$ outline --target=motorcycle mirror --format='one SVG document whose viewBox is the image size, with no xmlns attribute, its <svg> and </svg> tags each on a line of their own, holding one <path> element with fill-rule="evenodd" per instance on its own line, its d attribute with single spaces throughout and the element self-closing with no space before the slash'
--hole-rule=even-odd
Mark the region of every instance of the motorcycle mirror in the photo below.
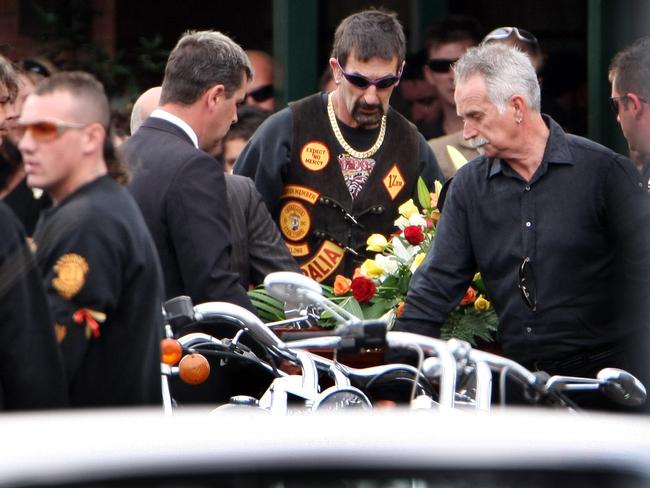
<svg viewBox="0 0 650 488">
<path fill-rule="evenodd" d="M 605 395 L 612 400 L 622 405 L 629 406 L 637 406 L 641 405 L 646 401 L 647 395 L 644 385 L 634 376 L 626 371 L 615 368 L 604 368 L 597 375 L 598 380 L 603 382 L 601 388 Z"/>
<path fill-rule="evenodd" d="M 320 284 L 308 277 L 299 273 L 282 271 L 271 273 L 267 275 L 264 281 L 265 290 L 273 297 L 288 304 L 302 303 L 305 292 L 322 295 L 322 290 Z"/>
</svg>

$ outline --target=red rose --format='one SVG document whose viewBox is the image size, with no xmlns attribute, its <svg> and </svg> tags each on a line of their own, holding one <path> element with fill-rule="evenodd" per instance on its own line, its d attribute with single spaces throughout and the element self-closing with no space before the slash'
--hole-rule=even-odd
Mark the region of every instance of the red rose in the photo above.
<svg viewBox="0 0 650 488">
<path fill-rule="evenodd" d="M 404 236 L 407 241 L 412 245 L 417 245 L 424 241 L 424 235 L 421 226 L 409 226 L 404 229 Z"/>
<path fill-rule="evenodd" d="M 377 290 L 376 286 L 372 280 L 364 276 L 361 276 L 353 279 L 351 286 L 353 297 L 359 302 L 368 302 L 375 294 Z"/>
<path fill-rule="evenodd" d="M 475 302 L 475 301 L 477 297 L 476 291 L 470 286 L 466 292 L 463 298 L 460 303 L 461 306 L 468 305 Z"/>
</svg>

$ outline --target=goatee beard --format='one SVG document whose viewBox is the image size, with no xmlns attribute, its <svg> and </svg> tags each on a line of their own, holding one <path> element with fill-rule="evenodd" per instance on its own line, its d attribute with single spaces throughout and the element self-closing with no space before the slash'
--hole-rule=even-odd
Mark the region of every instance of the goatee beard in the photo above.
<svg viewBox="0 0 650 488">
<path fill-rule="evenodd" d="M 360 127 L 367 129 L 375 128 L 380 122 L 384 114 L 383 106 L 379 105 L 370 105 L 360 101 L 357 101 L 354 106 L 351 115 Z M 375 110 L 375 113 L 365 113 L 361 112 L 362 109 L 369 110 Z"/>
</svg>

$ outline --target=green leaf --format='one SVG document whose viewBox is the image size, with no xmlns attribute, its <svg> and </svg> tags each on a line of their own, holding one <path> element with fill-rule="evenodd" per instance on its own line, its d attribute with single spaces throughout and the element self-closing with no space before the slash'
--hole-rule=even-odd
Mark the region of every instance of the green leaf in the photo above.
<svg viewBox="0 0 650 488">
<path fill-rule="evenodd" d="M 285 319 L 284 308 L 284 304 L 269 295 L 262 287 L 259 287 L 248 291 L 248 295 L 251 301 L 257 310 L 260 317 L 263 320 L 267 322 L 281 320 Z"/>
<path fill-rule="evenodd" d="M 270 306 L 274 307 L 280 311 L 284 311 L 284 304 L 280 301 L 274 298 L 267 293 L 263 290 L 254 289 L 247 292 L 250 299 L 255 301 L 262 302 Z"/>
<path fill-rule="evenodd" d="M 420 205 L 423 209 L 431 209 L 431 201 L 430 192 L 426 184 L 421 176 L 419 176 L 417 184 L 417 190 L 418 198 Z"/>
<path fill-rule="evenodd" d="M 391 307 L 387 305 L 392 301 L 383 299 L 378 299 L 373 303 L 364 308 L 364 315 L 366 319 L 375 319 L 380 317 Z"/>
<path fill-rule="evenodd" d="M 342 308 L 361 319 L 365 319 L 364 313 L 360 304 L 354 297 L 350 296 L 351 297 L 347 297 L 342 301 L 339 304 Z"/>
<path fill-rule="evenodd" d="M 449 339 L 453 337 L 462 340 L 466 341 L 473 345 L 476 345 L 476 339 L 479 338 L 487 342 L 492 342 L 494 339 L 493 334 L 497 329 L 498 323 L 498 319 L 493 309 L 486 312 L 480 312 L 474 309 L 472 305 L 465 307 L 459 307 L 454 310 L 442 328 L 441 333 L 441 338 L 445 340 Z"/>
</svg>

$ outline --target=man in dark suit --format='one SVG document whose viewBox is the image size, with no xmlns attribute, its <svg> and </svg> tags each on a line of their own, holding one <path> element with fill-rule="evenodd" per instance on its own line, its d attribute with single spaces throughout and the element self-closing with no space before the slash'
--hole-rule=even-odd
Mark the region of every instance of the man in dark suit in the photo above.
<svg viewBox="0 0 650 488">
<path fill-rule="evenodd" d="M 225 178 L 230 214 L 231 235 L 232 241 L 231 269 L 238 273 L 242 286 L 257 285 L 261 284 L 267 274 L 277 271 L 289 271 L 300 272 L 297 263 L 290 254 L 254 183 L 250 178 L 231 174 L 226 171 Z M 153 87 L 144 92 L 135 102 L 132 110 L 130 127 L 131 133 L 135 133 L 143 122 L 159 104 L 161 87 Z M 245 121 L 246 113 L 252 113 L 248 110 L 244 113 L 244 109 L 256 109 L 256 107 L 243 106 L 239 111 L 239 120 L 235 127 L 239 129 L 236 135 L 247 135 L 245 143 L 254 130 L 248 125 L 244 128 L 239 125 Z M 232 136 L 233 128 L 224 139 L 224 144 Z M 215 164 L 215 172 L 219 168 Z"/>
<path fill-rule="evenodd" d="M 213 30 L 184 34 L 168 58 L 159 106 L 129 140 L 121 147 L 134 172 L 129 188 L 139 205 L 156 243 L 164 273 L 167 298 L 183 295 L 189 295 L 195 303 L 210 301 L 228 301 L 255 310 L 239 281 L 237 274 L 230 271 L 231 231 L 223 170 L 208 153 L 220 141 L 237 118 L 236 108 L 244 99 L 248 82 L 253 74 L 244 50 L 226 36 Z"/>
</svg>

